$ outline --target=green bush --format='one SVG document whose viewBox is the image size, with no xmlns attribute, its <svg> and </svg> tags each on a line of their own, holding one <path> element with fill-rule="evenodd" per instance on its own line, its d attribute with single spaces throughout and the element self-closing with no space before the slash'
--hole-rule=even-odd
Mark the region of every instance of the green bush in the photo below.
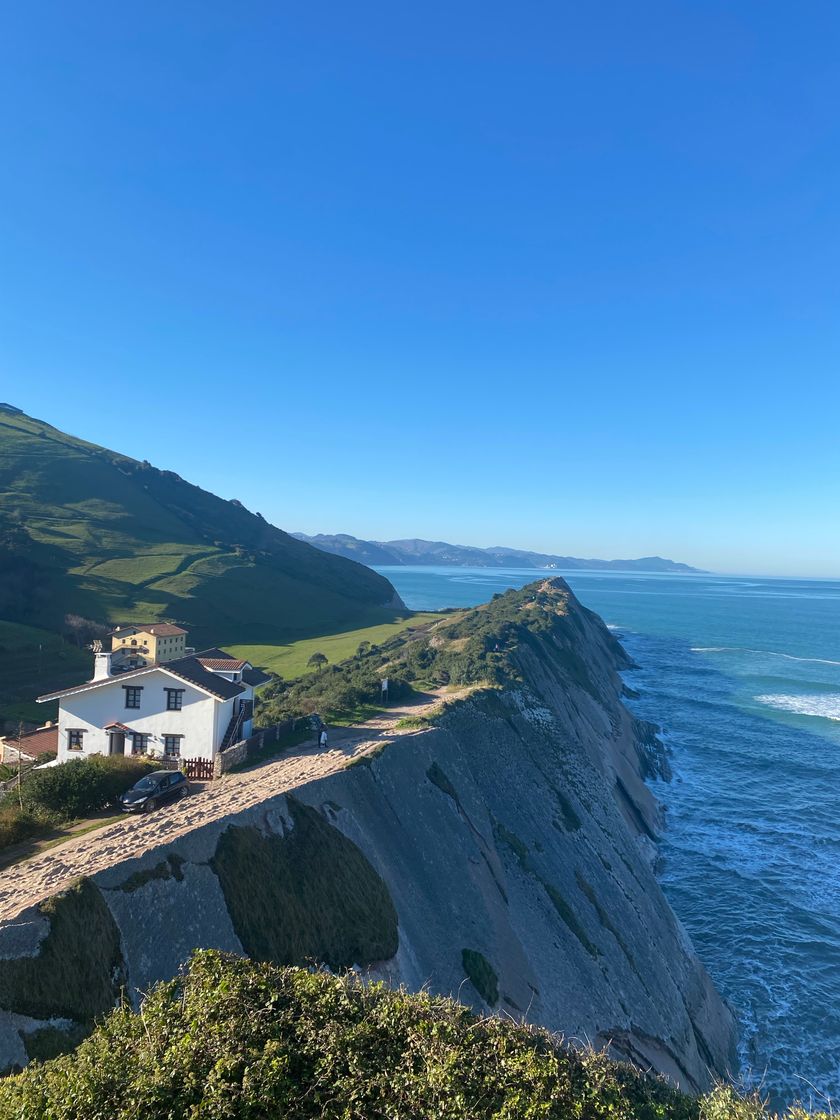
<svg viewBox="0 0 840 1120">
<path fill-rule="evenodd" d="M 498 977 L 491 964 L 481 952 L 464 947 L 462 951 L 462 963 L 464 970 L 475 988 L 487 1004 L 492 1007 L 498 1002 Z"/>
<path fill-rule="evenodd" d="M 317 712 L 326 720 L 352 719 L 364 714 L 364 708 L 379 704 L 381 696 L 381 679 L 383 675 L 389 675 L 389 700 L 396 701 L 411 695 L 412 687 L 408 681 L 395 672 L 383 673 L 383 667 L 387 659 L 380 651 L 371 652 L 362 660 L 353 658 L 336 665 L 324 667 L 318 672 L 296 681 L 278 681 L 268 685 L 262 695 L 258 722 L 265 725 Z"/>
<path fill-rule="evenodd" d="M 73 1054 L 32 1065 L 23 1072 L 0 1081 L 0 1116 L 24 1120 L 170 1120 L 175 1117 L 215 1120 L 463 1120 L 767 1120 L 759 1101 L 721 1088 L 698 1101 L 675 1091 L 666 1083 L 593 1051 L 568 1048 L 548 1033 L 491 1016 L 479 1018 L 454 1001 L 367 984 L 353 976 L 339 977 L 202 952 L 195 955 L 186 977 L 154 988 L 138 1014 L 125 1005 L 115 1010 Z"/>
<path fill-rule="evenodd" d="M 16 804 L 8 804 L 0 808 L 0 850 L 21 842 L 38 834 L 44 830 L 44 826 L 29 813 L 21 810 Z"/>
<path fill-rule="evenodd" d="M 155 766 L 152 761 L 141 757 L 107 756 L 94 755 L 89 758 L 70 761 L 61 765 L 31 772 L 22 782 L 22 797 L 24 809 L 35 818 L 53 823 L 61 823 L 101 811 L 116 801 L 117 797 Z M 17 802 L 17 792 L 7 794 L 3 809 Z"/>
<path fill-rule="evenodd" d="M 94 1018 L 108 1011 L 118 999 L 124 979 L 119 930 L 100 892 L 89 879 L 81 879 L 74 886 L 41 903 L 39 911 L 49 922 L 49 932 L 40 944 L 36 955 L 0 959 L 0 1007 L 37 1019 L 66 1018 L 82 1024 L 92 1025 Z"/>
<path fill-rule="evenodd" d="M 295 827 L 284 836 L 266 836 L 255 828 L 231 826 L 222 832 L 212 864 L 220 883 L 236 933 L 249 956 L 282 964 L 304 964 L 313 959 L 338 969 L 392 958 L 398 949 L 398 918 L 387 886 L 357 846 L 313 808 L 288 797 L 288 805 Z"/>
<path fill-rule="evenodd" d="M 399 701 L 432 686 L 484 684 L 500 686 L 521 680 L 519 650 L 529 646 L 560 675 L 595 693 L 587 666 L 577 654 L 580 622 L 577 612 L 568 610 L 569 591 L 560 581 L 545 581 L 501 595 L 485 606 L 458 613 L 425 631 L 397 635 L 381 646 L 358 651 L 356 657 L 295 681 L 276 681 L 267 686 L 261 697 L 257 720 L 264 725 L 317 711 L 326 719 L 355 718 L 365 705 L 380 705 L 380 679 L 388 676 L 390 701 Z"/>
</svg>

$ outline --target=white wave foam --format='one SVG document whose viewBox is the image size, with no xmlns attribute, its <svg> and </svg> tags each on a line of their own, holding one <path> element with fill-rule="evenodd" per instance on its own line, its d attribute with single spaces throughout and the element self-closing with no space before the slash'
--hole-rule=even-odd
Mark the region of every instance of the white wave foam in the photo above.
<svg viewBox="0 0 840 1120">
<path fill-rule="evenodd" d="M 797 695 L 775 694 L 755 696 L 755 701 L 766 706 L 800 715 L 823 718 L 840 722 L 840 694 L 803 694 Z"/>
<path fill-rule="evenodd" d="M 765 656 L 782 658 L 788 660 L 799 662 L 824 664 L 836 666 L 840 666 L 840 661 L 818 658 L 800 657 L 777 651 L 758 650 L 747 647 L 691 647 L 691 652 L 725 653 L 723 652 L 748 653 Z"/>
</svg>

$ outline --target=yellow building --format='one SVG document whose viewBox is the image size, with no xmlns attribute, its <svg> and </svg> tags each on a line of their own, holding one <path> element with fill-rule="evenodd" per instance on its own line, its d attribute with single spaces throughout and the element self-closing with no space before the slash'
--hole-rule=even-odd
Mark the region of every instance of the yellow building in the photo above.
<svg viewBox="0 0 840 1120">
<path fill-rule="evenodd" d="M 145 626 L 130 626 L 118 627 L 111 635 L 111 654 L 122 653 L 123 659 L 136 660 L 139 664 L 160 664 L 185 656 L 187 631 L 175 625 L 167 623 L 158 623 Z"/>
</svg>

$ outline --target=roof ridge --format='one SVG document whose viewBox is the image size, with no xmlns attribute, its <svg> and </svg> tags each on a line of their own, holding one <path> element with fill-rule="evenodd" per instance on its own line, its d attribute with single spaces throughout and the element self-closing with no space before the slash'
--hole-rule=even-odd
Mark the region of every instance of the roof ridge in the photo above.
<svg viewBox="0 0 840 1120">
<path fill-rule="evenodd" d="M 168 662 L 151 664 L 123 673 L 83 682 L 78 685 L 37 697 L 37 702 L 43 702 L 126 679 L 135 679 L 139 676 L 159 670 L 168 673 L 177 679 L 182 680 L 221 700 L 227 700 L 244 692 L 244 687 L 216 674 L 204 668 L 193 655 Z M 194 661 L 198 671 L 198 679 L 183 672 L 179 672 L 172 666 Z"/>
</svg>

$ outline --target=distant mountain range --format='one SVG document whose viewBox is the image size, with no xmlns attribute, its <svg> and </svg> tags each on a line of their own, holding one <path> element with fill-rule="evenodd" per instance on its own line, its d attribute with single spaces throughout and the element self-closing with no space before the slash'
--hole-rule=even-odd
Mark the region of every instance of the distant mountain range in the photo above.
<svg viewBox="0 0 840 1120">
<path fill-rule="evenodd" d="M 346 534 L 308 536 L 302 533 L 293 533 L 296 538 L 326 552 L 372 566 L 423 565 L 479 567 L 511 567 L 545 569 L 615 570 L 672 573 L 697 573 L 701 570 L 682 563 L 656 556 L 633 559 L 602 560 L 553 555 L 498 546 L 483 548 L 416 539 L 395 540 L 383 542 L 362 540 Z"/>
</svg>

